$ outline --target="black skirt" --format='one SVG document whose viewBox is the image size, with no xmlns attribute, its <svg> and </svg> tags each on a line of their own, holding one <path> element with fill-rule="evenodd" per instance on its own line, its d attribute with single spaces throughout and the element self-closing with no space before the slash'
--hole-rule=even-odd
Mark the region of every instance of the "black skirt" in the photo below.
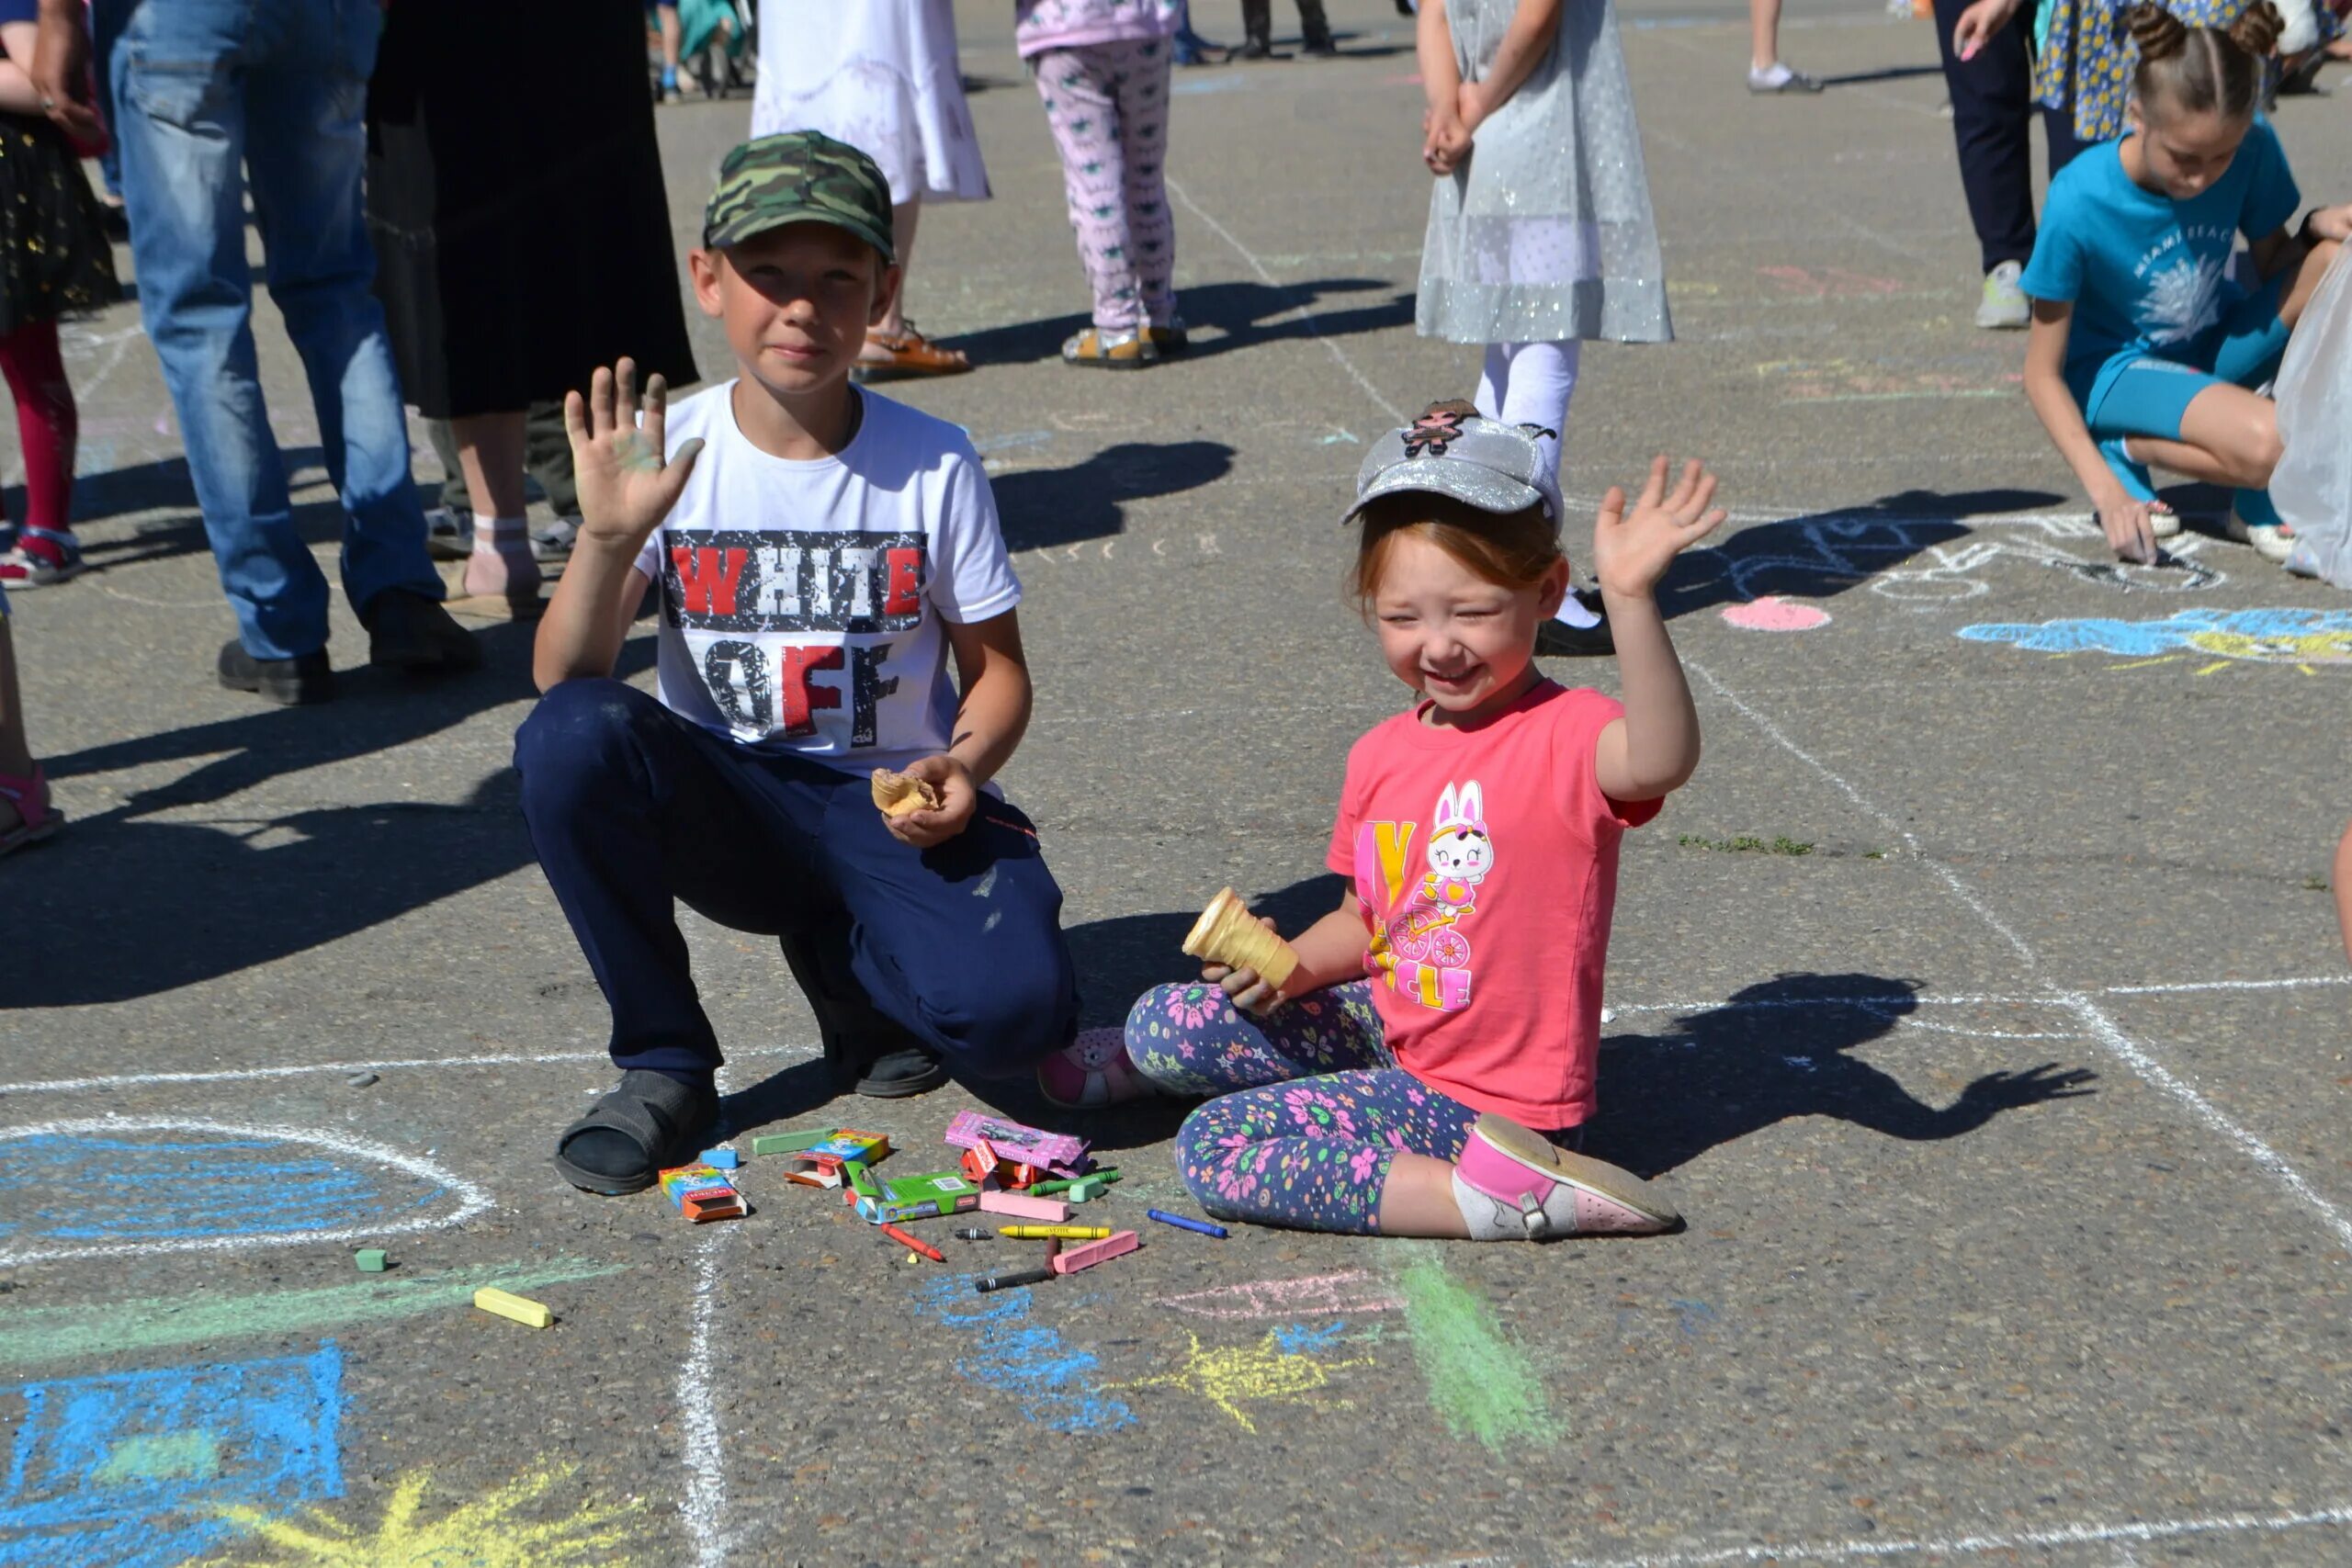
<svg viewBox="0 0 2352 1568">
<path fill-rule="evenodd" d="M 696 380 L 682 306 L 683 255 L 673 238 L 650 88 L 642 0 L 403 0 L 389 8 L 368 99 L 368 208 L 390 340 L 407 400 L 433 419 L 513 411 L 586 387 L 592 371 L 625 355 L 679 387 Z"/>
<path fill-rule="evenodd" d="M 0 112 L 0 336 L 24 326 L 101 308 L 120 299 L 110 243 L 104 231 L 99 204 L 64 133 L 45 118 Z"/>
</svg>

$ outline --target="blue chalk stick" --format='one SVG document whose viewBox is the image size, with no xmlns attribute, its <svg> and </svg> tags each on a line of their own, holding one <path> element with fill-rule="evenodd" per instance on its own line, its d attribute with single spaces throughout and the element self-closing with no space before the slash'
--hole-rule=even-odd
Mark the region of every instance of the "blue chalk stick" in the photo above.
<svg viewBox="0 0 2352 1568">
<path fill-rule="evenodd" d="M 717 1168 L 727 1169 L 739 1168 L 740 1157 L 737 1150 L 722 1147 L 704 1151 L 699 1156 L 700 1162 Z"/>
<path fill-rule="evenodd" d="M 1229 1234 L 1225 1227 L 1215 1224 L 1170 1213 L 1154 1209 L 1148 1209 L 1146 1217 L 1172 1226 L 1219 1238 L 1226 1238 Z"/>
</svg>

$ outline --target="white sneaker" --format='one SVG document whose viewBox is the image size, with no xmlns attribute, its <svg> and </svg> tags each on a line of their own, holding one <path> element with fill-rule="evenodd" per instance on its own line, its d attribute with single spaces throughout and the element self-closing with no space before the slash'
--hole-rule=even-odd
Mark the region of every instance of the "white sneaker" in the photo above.
<svg viewBox="0 0 2352 1568">
<path fill-rule="evenodd" d="M 2287 525 L 2249 525 L 2233 508 L 2226 527 L 2227 536 L 2249 545 L 2267 560 L 2283 565 L 2294 551 L 2298 538 Z"/>
<path fill-rule="evenodd" d="M 2021 262 L 2010 260 L 1998 263 L 1984 278 L 1980 301 L 1974 317 L 1976 327 L 1988 330 L 2019 330 L 2030 326 L 2031 318 L 2030 301 L 2018 285 L 2023 269 Z"/>
<path fill-rule="evenodd" d="M 1824 90 L 1824 84 L 1817 78 L 1793 70 L 1783 62 L 1776 61 L 1770 67 L 1759 70 L 1751 65 L 1747 76 L 1747 91 L 1755 95 L 1818 94 Z"/>
</svg>

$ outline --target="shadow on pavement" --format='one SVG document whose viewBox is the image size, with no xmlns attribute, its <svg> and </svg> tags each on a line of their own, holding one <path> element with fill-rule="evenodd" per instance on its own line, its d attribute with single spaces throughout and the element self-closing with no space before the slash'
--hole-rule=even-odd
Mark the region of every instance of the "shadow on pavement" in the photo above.
<svg viewBox="0 0 2352 1568">
<path fill-rule="evenodd" d="M 0 1008 L 92 1005 L 149 996 L 245 970 L 340 940 L 509 874 L 535 860 L 521 816 L 514 775 L 504 761 L 458 806 L 375 802 L 240 818 L 243 806 L 203 811 L 277 777 L 394 750 L 527 694 L 531 625 L 503 623 L 481 631 L 486 668 L 447 682 L 408 683 L 363 667 L 338 671 L 341 695 L 324 706 L 286 709 L 259 705 L 247 714 L 46 759 L 48 776 L 60 781 L 130 768 L 198 761 L 194 771 L 96 814 L 77 817 L 55 844 L 9 858 L 6 886 L 12 964 Z M 625 644 L 616 672 L 625 678 L 652 662 L 653 637 L 639 635 Z M 160 818 L 197 807 L 202 820 Z M 385 794 L 396 792 L 398 773 L 388 770 Z M 418 954 L 427 968 L 441 955 Z"/>
<path fill-rule="evenodd" d="M 1232 467 L 1234 449 L 1220 443 L 1197 440 L 1168 443 L 1120 443 L 1068 468 L 1013 470 L 991 478 L 1006 544 L 1014 552 L 1119 535 L 1125 526 L 1121 502 L 1190 491 L 1223 479 Z"/>
<path fill-rule="evenodd" d="M 1929 548 L 1964 538 L 1973 532 L 1966 519 L 2057 504 L 2062 498 L 2043 491 L 1990 489 L 1960 493 L 1909 489 L 1860 506 L 1833 509 L 1743 527 L 1713 545 L 1678 556 L 1659 588 L 1659 603 L 1668 619 L 1771 594 L 1809 599 L 1831 598 L 1905 564 Z"/>
<path fill-rule="evenodd" d="M 1672 1034 L 1605 1036 L 1600 1059 L 1600 1115 L 1595 1118 L 1584 1151 L 1649 1178 L 1676 1169 L 1708 1151 L 1797 1116 L 1829 1116 L 1904 1141 L 1937 1141 L 1971 1134 L 2004 1111 L 2087 1093 L 2096 1073 L 2050 1063 L 2019 1071 L 1992 1071 L 1969 1083 L 1948 1107 L 1937 1108 L 1918 1100 L 1892 1077 L 1845 1053 L 1889 1032 L 1917 1008 L 1917 981 L 1849 974 L 1788 974 L 1741 989 L 1721 1006 L 1680 1019 Z"/>
<path fill-rule="evenodd" d="M 1196 286 L 1183 290 L 1179 303 L 1192 336 L 1190 352 L 1170 364 L 1201 359 L 1272 342 L 1314 336 L 1335 338 L 1408 324 L 1414 320 L 1414 294 L 1406 290 L 1382 302 L 1329 310 L 1319 303 L 1325 294 L 1357 294 L 1395 289 L 1390 282 L 1365 278 L 1337 278 L 1275 287 L 1253 281 L 1232 281 Z M 1087 326 L 1090 317 L 1077 313 L 984 330 L 942 341 L 944 345 L 965 350 L 976 365 L 1025 363 L 1057 358 L 1063 340 Z M 1304 305 L 1313 309 L 1313 327 L 1303 319 L 1274 320 Z"/>
</svg>

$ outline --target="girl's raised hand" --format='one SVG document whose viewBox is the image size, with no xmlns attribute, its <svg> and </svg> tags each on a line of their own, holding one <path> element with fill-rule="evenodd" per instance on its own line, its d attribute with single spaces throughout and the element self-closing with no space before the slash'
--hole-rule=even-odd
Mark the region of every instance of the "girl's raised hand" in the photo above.
<svg viewBox="0 0 2352 1568">
<path fill-rule="evenodd" d="M 647 382 L 642 425 L 639 421 L 633 361 L 624 356 L 613 369 L 596 368 L 586 399 L 576 389 L 566 395 L 565 412 L 584 537 L 636 553 L 677 502 L 704 443 L 698 438 L 689 441 L 665 464 L 666 383 L 658 373 Z"/>
<path fill-rule="evenodd" d="M 1701 540 L 1727 519 L 1726 511 L 1710 506 L 1718 479 L 1696 459 L 1689 460 L 1670 494 L 1666 491 L 1669 459 L 1663 454 L 1654 458 L 1647 479 L 1630 515 L 1626 514 L 1623 487 L 1612 487 L 1604 498 L 1595 524 L 1594 569 L 1604 594 L 1644 598 L 1651 593 L 1675 555 Z"/>
</svg>

